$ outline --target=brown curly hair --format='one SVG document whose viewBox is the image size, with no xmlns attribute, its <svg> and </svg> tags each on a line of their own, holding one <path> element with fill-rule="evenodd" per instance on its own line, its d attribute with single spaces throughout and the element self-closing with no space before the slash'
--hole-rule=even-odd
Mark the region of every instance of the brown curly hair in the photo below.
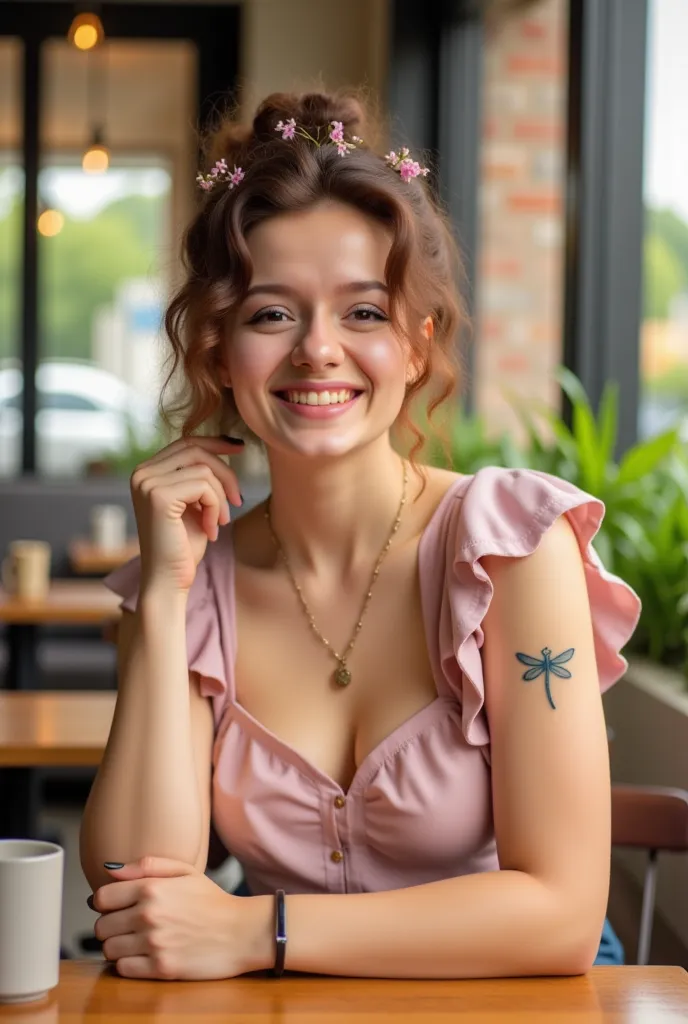
<svg viewBox="0 0 688 1024">
<path fill-rule="evenodd" d="M 201 195 L 199 209 L 186 232 L 183 245 L 184 282 L 169 303 L 164 320 L 173 362 L 163 393 L 181 366 L 182 380 L 175 405 L 166 409 L 161 401 L 161 415 L 169 427 L 172 415 L 182 415 L 181 436 L 190 436 L 212 424 L 213 430 L 256 440 L 239 417 L 232 392 L 218 382 L 224 330 L 228 318 L 248 290 L 253 270 L 245 238 L 254 226 L 279 213 L 305 210 L 326 199 L 348 204 L 390 229 L 393 239 L 385 270 L 390 293 L 390 316 L 394 329 L 408 341 L 416 375 L 408 388 L 394 429 L 409 429 L 415 440 L 408 453 L 412 463 L 425 444 L 424 432 L 409 412 L 414 398 L 423 397 L 423 418 L 428 422 L 440 403 L 456 392 L 461 373 L 456 348 L 459 331 L 466 321 L 458 287 L 462 266 L 447 218 L 421 176 L 405 184 L 369 143 L 374 124 L 358 94 L 349 90 L 336 93 L 272 94 L 260 104 L 249 127 L 226 117 L 204 139 L 204 155 L 208 168 L 221 158 L 243 169 L 246 177 L 234 190 L 221 183 Z M 342 158 L 333 145 L 317 146 L 299 137 L 284 142 L 275 125 L 291 118 L 313 135 L 334 121 L 342 121 L 345 137 L 362 136 L 365 143 Z M 421 324 L 430 315 L 434 329 L 431 339 L 418 331 L 404 330 L 402 324 Z"/>
</svg>

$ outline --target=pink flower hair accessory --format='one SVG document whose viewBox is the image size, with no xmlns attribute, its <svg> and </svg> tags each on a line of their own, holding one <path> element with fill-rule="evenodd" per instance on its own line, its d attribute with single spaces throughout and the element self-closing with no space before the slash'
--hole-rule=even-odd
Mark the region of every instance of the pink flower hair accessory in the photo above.
<svg viewBox="0 0 688 1024">
<path fill-rule="evenodd" d="M 347 141 L 344 136 L 343 121 L 331 121 L 326 127 L 318 127 L 315 137 L 301 126 L 297 125 L 295 119 L 291 118 L 286 121 L 280 120 L 273 130 L 281 132 L 283 140 L 292 140 L 297 135 L 311 142 L 318 147 L 329 144 L 334 144 L 340 156 L 346 156 L 351 151 L 357 148 L 357 144 L 363 143 L 363 139 L 355 135 L 351 135 L 351 141 Z M 324 133 L 322 139 L 320 133 Z"/>
<path fill-rule="evenodd" d="M 232 171 L 229 170 L 226 160 L 223 158 L 217 161 L 209 173 L 205 174 L 199 172 L 196 177 L 196 181 L 199 187 L 205 191 L 211 191 L 217 183 L 227 183 L 230 190 L 232 189 L 242 181 L 245 175 L 243 169 L 235 165 Z"/>
<path fill-rule="evenodd" d="M 427 176 L 430 169 L 422 166 L 410 156 L 410 151 L 407 147 L 403 147 L 400 152 L 390 151 L 384 158 L 388 165 L 399 173 L 403 181 L 408 182 L 412 179 L 419 176 Z"/>
</svg>

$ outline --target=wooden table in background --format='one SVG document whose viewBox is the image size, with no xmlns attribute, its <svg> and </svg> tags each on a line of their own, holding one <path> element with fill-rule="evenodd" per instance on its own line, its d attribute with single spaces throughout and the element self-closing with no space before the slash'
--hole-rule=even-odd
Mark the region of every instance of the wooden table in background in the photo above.
<svg viewBox="0 0 688 1024">
<path fill-rule="evenodd" d="M 554 1024 L 613 1024 L 661 1024 L 688 1019 L 688 974 L 680 967 L 596 967 L 581 977 L 468 980 L 399 980 L 343 978 L 293 974 L 277 979 L 261 974 L 210 982 L 168 982 L 125 979 L 116 975 L 111 965 L 90 961 L 61 961 L 59 985 L 44 1002 L 14 1008 L 0 1006 L 0 1021 L 29 1021 L 33 1024 L 56 1024 L 60 1021 L 108 1024 L 125 1021 L 147 1024 L 168 1020 L 181 1024 L 226 1021 L 249 1021 L 253 1024 L 312 1021 L 321 1024 L 377 1024 L 388 1020 L 398 1024 L 445 1024 L 449 1021 L 479 1021 L 483 1024 L 531 1024 L 535 1019 Z"/>
<path fill-rule="evenodd" d="M 105 575 L 117 568 L 139 554 L 139 545 L 138 538 L 131 538 L 122 548 L 114 549 L 104 549 L 95 545 L 87 539 L 77 538 L 69 545 L 68 553 L 71 568 L 74 573 L 80 575 Z"/>
<path fill-rule="evenodd" d="M 58 579 L 53 581 L 45 598 L 38 600 L 19 599 L 0 587 L 0 622 L 6 623 L 9 660 L 7 670 L 7 688 L 13 690 L 40 689 L 40 675 L 37 657 L 37 630 L 42 625 L 103 625 L 111 620 L 119 618 L 120 597 L 108 589 L 101 580 L 82 580 Z"/>
<path fill-rule="evenodd" d="M 102 758 L 112 721 L 116 698 L 115 691 L 49 691 L 15 692 L 0 691 L 0 838 L 38 838 L 39 793 L 34 783 L 34 768 L 61 766 L 97 766 Z"/>
</svg>

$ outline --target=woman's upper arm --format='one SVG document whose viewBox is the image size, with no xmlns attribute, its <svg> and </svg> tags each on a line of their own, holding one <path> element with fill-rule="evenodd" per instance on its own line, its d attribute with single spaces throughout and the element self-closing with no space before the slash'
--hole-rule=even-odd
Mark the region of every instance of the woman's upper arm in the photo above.
<svg viewBox="0 0 688 1024">
<path fill-rule="evenodd" d="M 500 867 L 530 873 L 551 888 L 574 926 L 580 921 L 583 936 L 599 939 L 607 905 L 611 839 L 609 762 L 586 579 L 578 540 L 565 514 L 556 520 L 533 554 L 518 558 L 487 555 L 482 561 L 495 589 L 484 623 L 483 657 L 486 707 L 490 731 L 494 822 Z M 560 663 L 565 679 L 549 671 L 549 701 L 544 672 L 526 659 L 542 663 L 572 650 L 572 654 Z M 516 657 L 519 653 L 526 656 L 525 664 Z"/>
<path fill-rule="evenodd" d="M 195 865 L 198 870 L 205 871 L 207 860 L 210 826 L 211 804 L 212 756 L 214 736 L 214 724 L 211 698 L 201 695 L 199 686 L 200 678 L 197 672 L 190 671 L 188 675 L 189 681 L 189 707 L 194 759 L 203 819 L 202 842 Z M 124 680 L 127 676 L 123 669 L 128 660 L 132 647 L 135 623 L 135 613 L 123 609 L 117 630 L 118 660 L 120 668 L 118 674 L 120 680 Z"/>
</svg>

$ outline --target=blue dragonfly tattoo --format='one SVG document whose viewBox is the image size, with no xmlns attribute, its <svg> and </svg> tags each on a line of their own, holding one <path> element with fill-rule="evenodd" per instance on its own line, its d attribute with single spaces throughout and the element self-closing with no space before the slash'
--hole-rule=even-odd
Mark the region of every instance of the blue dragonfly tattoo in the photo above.
<svg viewBox="0 0 688 1024">
<path fill-rule="evenodd" d="M 545 690 L 550 706 L 556 710 L 550 688 L 550 673 L 561 678 L 571 678 L 572 674 L 565 668 L 561 668 L 562 664 L 570 660 L 574 653 L 574 648 L 569 648 L 554 658 L 550 658 L 551 649 L 546 647 L 541 650 L 543 658 L 539 659 L 523 653 L 516 653 L 517 659 L 525 665 L 533 666 L 521 676 L 524 681 L 534 680 L 544 673 L 545 679 Z"/>
</svg>

